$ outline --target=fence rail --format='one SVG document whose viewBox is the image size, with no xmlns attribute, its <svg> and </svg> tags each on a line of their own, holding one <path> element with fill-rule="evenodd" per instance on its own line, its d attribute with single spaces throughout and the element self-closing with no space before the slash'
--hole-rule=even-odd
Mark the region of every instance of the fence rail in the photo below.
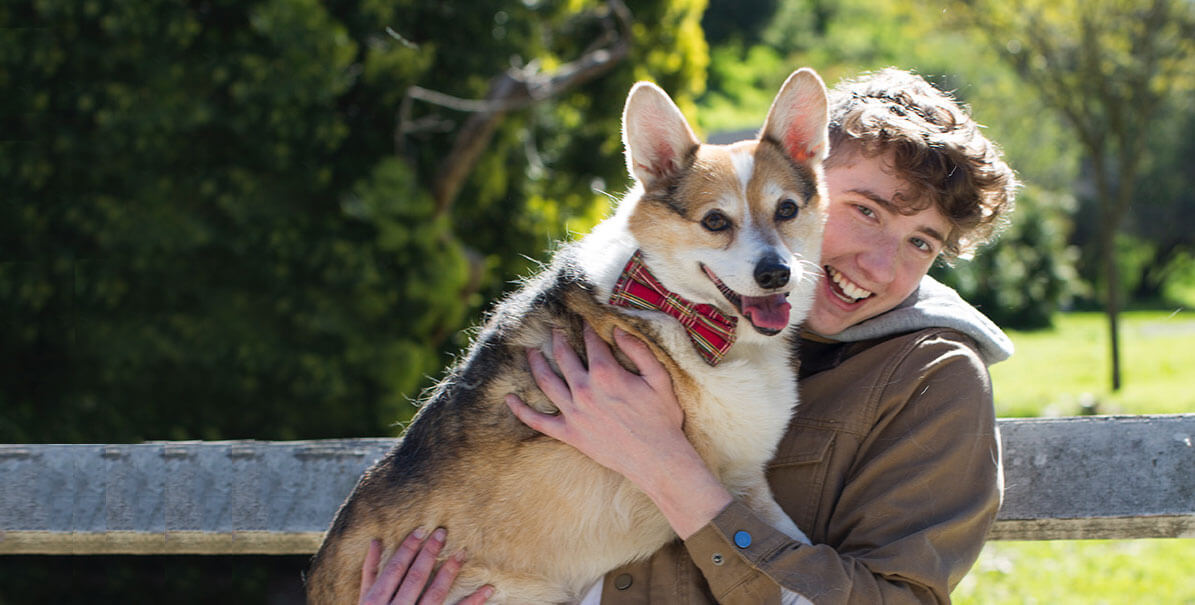
<svg viewBox="0 0 1195 605">
<path fill-rule="evenodd" d="M 328 523 L 362 471 L 391 447 L 392 438 L 301 441 L 152 442 L 139 444 L 0 444 L 0 554 L 300 554 L 314 552 Z M 1195 537 L 1195 414 L 1164 416 L 1087 417 L 1047 419 L 1002 419 L 1000 423 L 1005 471 L 1005 500 L 991 538 L 1009 540 Z"/>
</svg>

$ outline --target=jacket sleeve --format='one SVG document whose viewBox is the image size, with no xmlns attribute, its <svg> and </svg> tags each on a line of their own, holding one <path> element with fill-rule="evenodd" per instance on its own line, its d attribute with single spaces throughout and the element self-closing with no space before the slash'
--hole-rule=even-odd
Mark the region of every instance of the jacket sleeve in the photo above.
<svg viewBox="0 0 1195 605">
<path fill-rule="evenodd" d="M 950 592 L 977 559 L 1001 500 L 1001 470 L 989 375 L 978 354 L 955 333 L 936 333 L 919 340 L 891 359 L 868 395 L 875 410 L 874 426 L 862 440 L 831 515 L 824 544 L 807 545 L 796 542 L 768 526 L 741 502 L 734 502 L 684 543 L 689 553 L 706 578 L 714 597 L 722 604 L 778 602 L 781 586 L 820 605 L 844 603 L 948 603 Z"/>
</svg>

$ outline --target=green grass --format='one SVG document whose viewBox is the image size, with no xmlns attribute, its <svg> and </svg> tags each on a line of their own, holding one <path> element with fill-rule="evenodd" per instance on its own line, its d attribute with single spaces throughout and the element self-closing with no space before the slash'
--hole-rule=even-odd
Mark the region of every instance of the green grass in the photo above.
<svg viewBox="0 0 1195 605">
<path fill-rule="evenodd" d="M 1102 414 L 1150 414 L 1195 412 L 1195 336 L 1195 312 L 1183 310 L 1167 311 L 1132 311 L 1121 314 L 1122 390 L 1113 394 L 1110 389 L 1107 321 L 1101 313 L 1070 313 L 1057 316 L 1054 330 L 1031 332 L 1009 331 L 1017 350 L 1012 358 L 991 368 L 998 416 L 1068 416 L 1092 411 Z"/>
<path fill-rule="evenodd" d="M 1053 330 L 1037 332 L 1009 332 L 1018 350 L 1012 359 L 991 368 L 999 416 L 1063 416 L 1087 412 L 1136 414 L 1195 413 L 1195 312 L 1179 311 L 1135 311 L 1122 314 L 1121 330 L 1123 390 L 1110 393 L 1107 327 L 1102 313 L 1076 313 L 1060 315 Z M 952 594 L 956 604 L 1195 604 L 1195 539 L 1164 540 L 1011 542 L 992 542 L 986 545 L 975 567 Z"/>
<path fill-rule="evenodd" d="M 952 594 L 953 601 L 960 605 L 1098 604 L 1171 605 L 1195 604 L 1195 540 L 1185 539 L 1163 540 L 1011 542 L 994 542 L 987 544 L 977 564 Z"/>
</svg>

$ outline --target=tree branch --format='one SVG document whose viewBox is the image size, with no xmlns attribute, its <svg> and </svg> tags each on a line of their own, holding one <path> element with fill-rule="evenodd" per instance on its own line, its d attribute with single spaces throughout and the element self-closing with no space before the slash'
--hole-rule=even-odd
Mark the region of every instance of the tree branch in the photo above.
<svg viewBox="0 0 1195 605">
<path fill-rule="evenodd" d="M 410 119 L 411 103 L 416 100 L 470 115 L 457 131 L 452 148 L 440 163 L 431 187 L 437 215 L 448 214 L 461 189 L 489 144 L 497 127 L 508 112 L 520 110 L 552 98 L 604 74 L 629 56 L 632 42 L 632 15 L 622 0 L 608 0 L 606 14 L 601 17 L 606 32 L 580 57 L 546 74 L 531 67 L 520 69 L 512 68 L 492 79 L 484 100 L 466 99 L 417 86 L 409 87 L 399 108 L 395 136 L 395 148 L 401 153 L 404 137 L 419 125 Z M 469 279 L 458 295 L 465 298 L 480 289 L 484 272 L 484 257 L 466 244 L 464 250 L 469 266 Z M 444 125 L 443 120 L 432 120 L 431 125 Z M 448 337 L 442 333 L 437 339 Z"/>
<path fill-rule="evenodd" d="M 578 59 L 563 65 L 547 75 L 530 69 L 510 69 L 492 80 L 484 100 L 465 99 L 417 86 L 408 88 L 404 105 L 409 109 L 408 99 L 415 99 L 449 109 L 472 114 L 457 132 L 452 149 L 440 164 L 432 188 L 438 214 L 448 212 L 465 181 L 491 140 L 494 132 L 508 112 L 523 109 L 557 96 L 605 73 L 629 56 L 631 45 L 631 14 L 622 0 L 607 0 L 608 13 L 601 18 L 606 24 L 606 45 L 587 51 Z M 399 133 L 410 123 L 400 118 Z"/>
</svg>

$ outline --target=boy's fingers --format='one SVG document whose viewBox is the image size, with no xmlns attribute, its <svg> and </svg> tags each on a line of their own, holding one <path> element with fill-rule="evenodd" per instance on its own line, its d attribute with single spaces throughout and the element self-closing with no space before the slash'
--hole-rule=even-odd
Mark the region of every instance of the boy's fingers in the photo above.
<svg viewBox="0 0 1195 605">
<path fill-rule="evenodd" d="M 480 588 L 472 594 L 460 601 L 457 605 L 480 605 L 493 595 L 494 591 L 493 587 L 487 585 Z"/>
<path fill-rule="evenodd" d="M 537 349 L 528 349 L 528 360 L 533 378 L 540 389 L 557 408 L 569 407 L 572 403 L 571 391 L 566 381 L 555 373 L 541 351 Z"/>
<path fill-rule="evenodd" d="M 407 571 L 399 590 L 392 602 L 396 603 L 411 604 L 415 603 L 426 585 L 436 561 L 437 557 L 443 546 L 446 535 L 446 531 L 442 528 L 438 528 L 419 550 L 417 555 Z"/>
<path fill-rule="evenodd" d="M 583 331 L 583 336 L 591 370 L 594 365 L 611 364 L 617 368 L 618 364 L 614 357 L 610 347 L 596 332 L 590 325 L 586 324 Z"/>
<path fill-rule="evenodd" d="M 373 598 L 380 598 L 382 602 L 387 602 L 399 585 L 412 562 L 415 558 L 426 535 L 426 531 L 422 528 L 417 528 L 408 535 L 386 562 L 375 582 L 368 590 L 368 594 Z"/>
<path fill-rule="evenodd" d="M 615 342 L 619 347 L 635 365 L 641 376 L 657 391 L 666 386 L 671 388 L 671 378 L 666 369 L 655 356 L 646 343 L 616 326 L 613 331 Z"/>
<path fill-rule="evenodd" d="M 568 343 L 563 333 L 558 330 L 553 330 L 553 351 L 556 362 L 566 383 L 571 391 L 575 390 L 584 381 L 587 374 L 587 369 L 573 349 Z"/>
<path fill-rule="evenodd" d="M 507 405 L 518 419 L 529 427 L 548 436 L 559 439 L 559 435 L 563 428 L 563 420 L 558 416 L 554 416 L 542 413 L 530 407 L 515 394 L 507 394 L 504 399 Z"/>
<path fill-rule="evenodd" d="M 424 592 L 420 600 L 420 605 L 441 605 L 447 597 L 465 559 L 465 551 L 459 551 L 443 563 L 433 579 Z"/>
<path fill-rule="evenodd" d="M 370 542 L 362 569 L 361 592 L 362 596 L 372 587 L 377 577 L 377 571 L 381 556 L 382 548 L 381 542 L 375 539 Z"/>
</svg>

